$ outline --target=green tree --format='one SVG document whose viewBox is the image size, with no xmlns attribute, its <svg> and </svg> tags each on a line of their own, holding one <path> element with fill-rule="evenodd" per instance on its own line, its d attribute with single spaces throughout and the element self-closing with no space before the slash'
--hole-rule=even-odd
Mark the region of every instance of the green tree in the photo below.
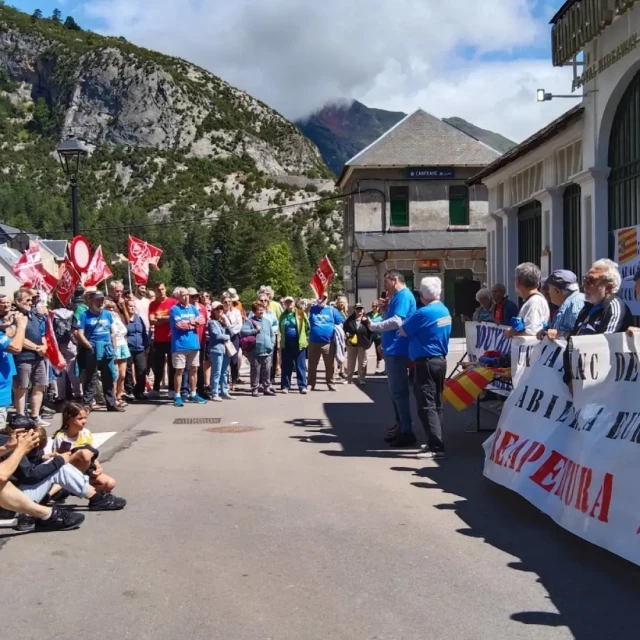
<svg viewBox="0 0 640 640">
<path fill-rule="evenodd" d="M 65 21 L 64 23 L 64 27 L 70 30 L 80 31 L 82 30 L 78 24 L 76 22 L 72 16 L 68 16 Z"/>
<path fill-rule="evenodd" d="M 182 287 L 189 287 L 194 285 L 190 264 L 186 258 L 187 257 L 181 256 L 174 261 L 171 267 L 171 275 L 172 285 L 175 287 L 181 286 Z"/>
<path fill-rule="evenodd" d="M 291 250 L 287 242 L 272 243 L 256 255 L 252 273 L 254 281 L 257 285 L 270 285 L 278 296 L 285 295 L 300 295 L 301 291 L 292 262 Z"/>
<path fill-rule="evenodd" d="M 40 9 L 36 9 L 31 16 L 32 23 L 42 19 L 43 18 L 43 14 L 41 10 Z"/>
<path fill-rule="evenodd" d="M 61 10 L 57 8 L 56 7 L 53 11 L 51 19 L 55 24 L 61 24 L 62 20 L 61 21 L 62 15 Z"/>
<path fill-rule="evenodd" d="M 51 125 L 51 112 L 45 98 L 41 97 L 36 100 L 33 114 L 33 118 L 30 124 L 32 129 L 33 130 L 39 133 L 44 134 L 48 131 Z"/>
</svg>

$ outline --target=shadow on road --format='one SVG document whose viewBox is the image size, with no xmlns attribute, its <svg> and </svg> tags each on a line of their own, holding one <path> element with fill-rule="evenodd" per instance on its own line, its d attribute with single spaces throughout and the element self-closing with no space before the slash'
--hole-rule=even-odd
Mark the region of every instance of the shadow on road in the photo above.
<svg viewBox="0 0 640 640">
<path fill-rule="evenodd" d="M 435 506 L 439 509 L 453 510 L 466 525 L 458 530 L 459 534 L 480 539 L 518 559 L 507 565 L 514 570 L 535 573 L 558 612 L 520 611 L 512 613 L 512 620 L 536 627 L 567 627 L 577 640 L 630 640 L 640 637 L 640 616 L 636 610 L 640 595 L 640 568 L 567 532 L 518 495 L 485 479 L 482 474 L 483 452 L 481 445 L 488 434 L 467 434 L 464 429 L 474 420 L 474 409 L 459 413 L 448 407 L 445 413 L 445 433 L 449 457 L 439 464 L 429 462 L 422 468 L 393 465 L 392 470 L 408 474 L 414 487 L 449 494 L 460 498 Z M 324 455 L 343 457 L 373 457 L 416 460 L 411 450 L 388 450 L 382 439 L 384 431 L 394 420 L 386 386 L 377 382 L 361 388 L 375 403 L 325 403 L 326 418 L 293 420 L 288 423 L 301 427 L 302 433 L 294 437 L 304 442 L 320 444 L 337 443 L 343 450 L 321 450 Z M 487 427 L 494 418 L 483 413 L 483 422 Z M 414 426 L 419 428 L 419 422 L 414 418 Z"/>
</svg>

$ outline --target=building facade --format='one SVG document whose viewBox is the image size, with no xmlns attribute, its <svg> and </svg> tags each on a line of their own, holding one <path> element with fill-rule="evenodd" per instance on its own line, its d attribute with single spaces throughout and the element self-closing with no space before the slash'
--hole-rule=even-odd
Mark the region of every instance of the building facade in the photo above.
<svg viewBox="0 0 640 640">
<path fill-rule="evenodd" d="M 513 268 L 520 262 L 531 261 L 540 265 L 544 273 L 557 268 L 569 268 L 581 276 L 595 259 L 615 256 L 615 232 L 619 229 L 640 224 L 640 0 L 568 0 L 552 20 L 553 64 L 573 66 L 574 76 L 571 88 L 580 101 L 575 107 L 476 175 L 468 185 L 484 184 L 488 187 L 490 212 L 487 235 L 489 283 L 503 282 L 514 296 Z"/>
<path fill-rule="evenodd" d="M 475 293 L 487 279 L 486 262 L 486 228 L 489 212 L 487 190 L 483 184 L 468 186 L 467 181 L 483 167 L 499 157 L 499 153 L 458 129 L 419 109 L 404 119 L 346 164 L 338 180 L 338 189 L 345 195 L 344 230 L 344 273 L 345 291 L 352 305 L 357 300 L 368 306 L 382 291 L 384 273 L 391 269 L 401 270 L 410 289 L 417 290 L 421 277 L 435 274 L 443 280 L 444 300 L 455 318 L 454 330 L 460 334 L 463 315 L 470 316 L 475 308 Z"/>
</svg>

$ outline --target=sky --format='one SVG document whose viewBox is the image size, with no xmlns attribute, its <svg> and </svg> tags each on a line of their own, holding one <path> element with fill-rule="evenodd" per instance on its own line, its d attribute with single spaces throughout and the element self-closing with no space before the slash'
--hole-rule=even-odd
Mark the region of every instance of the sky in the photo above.
<svg viewBox="0 0 640 640">
<path fill-rule="evenodd" d="M 18 8 L 30 12 L 39 7 L 48 16 L 58 6 L 64 17 L 71 14 L 82 27 L 106 34 L 121 35 L 133 43 L 192 61 L 265 102 L 290 119 L 303 118 L 331 101 L 357 99 L 368 106 L 406 112 L 421 108 L 439 117 L 459 117 L 520 142 L 577 103 L 570 98 L 537 104 L 535 94 L 538 87 L 553 93 L 570 94 L 571 70 L 551 66 L 549 20 L 564 0 L 324 0 L 320 3 L 302 0 L 8 0 Z"/>
</svg>

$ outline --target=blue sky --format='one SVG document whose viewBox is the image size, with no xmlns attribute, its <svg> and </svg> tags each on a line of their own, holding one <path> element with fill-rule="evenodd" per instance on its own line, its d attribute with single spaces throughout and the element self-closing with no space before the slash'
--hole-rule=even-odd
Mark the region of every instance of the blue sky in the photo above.
<svg viewBox="0 0 640 640">
<path fill-rule="evenodd" d="M 123 36 L 133 43 L 192 61 L 259 98 L 291 119 L 302 117 L 331 101 L 355 98 L 372 107 L 409 112 L 421 107 L 440 117 L 458 116 L 520 141 L 574 105 L 560 100 L 541 104 L 534 102 L 537 87 L 556 93 L 569 93 L 571 85 L 568 70 L 552 68 L 550 57 L 550 27 L 548 22 L 564 0 L 324 0 L 320 3 L 297 0 L 7 0 L 19 9 L 31 13 L 38 7 L 48 17 L 57 6 L 64 16 L 72 15 L 82 28 Z"/>
</svg>

